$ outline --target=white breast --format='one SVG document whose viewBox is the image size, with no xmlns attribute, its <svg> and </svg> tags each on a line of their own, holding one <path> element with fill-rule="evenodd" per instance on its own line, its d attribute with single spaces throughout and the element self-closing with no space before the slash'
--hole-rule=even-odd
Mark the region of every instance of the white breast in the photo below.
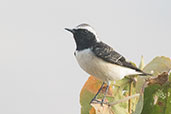
<svg viewBox="0 0 171 114">
<path fill-rule="evenodd" d="M 91 75 L 92 75 L 103 81 L 116 80 L 122 79 L 124 76 L 134 74 L 134 75 L 137 74 L 141 74 L 137 72 L 136 71 L 125 67 L 121 67 L 121 66 L 109 63 L 95 56 L 90 49 L 86 49 L 82 51 L 79 51 L 75 52 L 75 55 L 78 62 L 81 68 L 85 71 Z"/>
</svg>

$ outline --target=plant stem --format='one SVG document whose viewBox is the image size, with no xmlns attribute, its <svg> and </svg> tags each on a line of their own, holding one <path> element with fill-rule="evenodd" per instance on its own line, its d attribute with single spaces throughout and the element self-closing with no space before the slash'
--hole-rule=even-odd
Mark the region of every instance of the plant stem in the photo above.
<svg viewBox="0 0 171 114">
<path fill-rule="evenodd" d="M 128 113 L 131 114 L 131 99 L 129 99 L 128 102 Z M 132 80 L 129 84 L 129 96 L 133 95 L 132 94 Z"/>
</svg>

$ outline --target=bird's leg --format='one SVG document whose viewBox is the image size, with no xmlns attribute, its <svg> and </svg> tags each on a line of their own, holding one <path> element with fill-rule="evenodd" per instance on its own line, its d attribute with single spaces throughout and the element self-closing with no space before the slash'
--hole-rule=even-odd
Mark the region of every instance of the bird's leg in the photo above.
<svg viewBox="0 0 171 114">
<path fill-rule="evenodd" d="M 106 88 L 103 99 L 102 99 L 101 104 L 102 106 L 106 97 L 107 92 L 108 92 L 109 87 L 109 83 L 108 81 Z"/>
<path fill-rule="evenodd" d="M 94 97 L 91 101 L 90 104 L 94 101 L 100 102 L 97 100 L 96 99 L 97 95 L 99 94 L 103 87 L 105 83 L 103 82 L 100 88 Z"/>
</svg>

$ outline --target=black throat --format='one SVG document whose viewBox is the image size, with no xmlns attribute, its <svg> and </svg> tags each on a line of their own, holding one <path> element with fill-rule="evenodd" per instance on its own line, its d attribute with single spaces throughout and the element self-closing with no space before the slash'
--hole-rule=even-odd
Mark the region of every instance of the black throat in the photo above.
<svg viewBox="0 0 171 114">
<path fill-rule="evenodd" d="M 79 30 L 75 30 L 74 37 L 76 44 L 77 48 L 76 46 L 76 50 L 81 51 L 79 50 L 83 50 L 89 48 L 90 48 L 95 44 L 97 43 L 97 40 L 95 35 L 91 32 L 85 29 L 77 29 Z"/>
</svg>

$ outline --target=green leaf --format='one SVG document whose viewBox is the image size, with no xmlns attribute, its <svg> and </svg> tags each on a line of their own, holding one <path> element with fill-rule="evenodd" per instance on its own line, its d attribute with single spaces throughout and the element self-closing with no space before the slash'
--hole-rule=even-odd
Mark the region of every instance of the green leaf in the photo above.
<svg viewBox="0 0 171 114">
<path fill-rule="evenodd" d="M 118 80 L 115 84 L 115 88 L 113 90 L 114 95 L 113 100 L 112 98 L 110 102 L 116 101 L 122 99 L 126 96 L 128 95 L 129 89 L 128 91 L 128 86 L 130 82 L 130 79 L 126 78 L 125 78 L 121 80 Z M 115 114 L 127 114 L 128 112 L 128 102 L 122 102 L 116 105 L 114 105 L 113 104 L 112 109 L 114 113 Z"/>
<path fill-rule="evenodd" d="M 144 107 L 142 113 L 143 114 L 170 114 L 171 112 L 171 94 L 170 96 L 171 90 L 171 83 L 167 83 L 162 86 L 158 85 L 157 84 L 153 85 L 150 86 L 145 89 L 144 98 L 145 96 L 144 103 Z"/>
<path fill-rule="evenodd" d="M 143 110 L 141 114 L 171 114 L 171 94 L 171 80 L 169 80 L 169 82 L 162 85 L 162 86 L 158 84 L 154 84 L 149 86 L 145 88 L 144 97 L 144 103 Z M 149 72 L 150 74 L 151 70 L 153 72 L 155 76 L 163 72 L 168 72 L 171 68 L 171 60 L 169 58 L 165 57 L 157 57 L 151 61 L 144 69 L 145 72 Z M 170 74 L 169 79 L 171 79 L 171 75 Z"/>
<path fill-rule="evenodd" d="M 168 72 L 171 68 L 171 59 L 167 57 L 161 56 L 162 57 L 157 57 L 152 60 L 149 64 L 147 64 L 143 70 L 144 71 L 148 73 L 151 73 L 155 76 L 161 74 L 163 72 Z"/>
<path fill-rule="evenodd" d="M 160 57 L 156 57 L 149 63 L 144 67 L 143 71 L 147 73 L 151 73 L 155 76 L 156 76 L 164 72 L 168 72 L 171 68 L 171 59 L 167 57 L 162 56 Z M 144 83 L 146 78 L 149 78 L 149 76 L 142 76 L 137 78 L 136 91 L 139 92 L 139 91 L 142 87 L 142 86 Z"/>
<path fill-rule="evenodd" d="M 135 111 L 134 110 L 133 114 L 141 114 L 141 113 L 143 109 L 144 99 L 144 94 L 140 95 L 138 103 L 137 103 Z"/>
</svg>

